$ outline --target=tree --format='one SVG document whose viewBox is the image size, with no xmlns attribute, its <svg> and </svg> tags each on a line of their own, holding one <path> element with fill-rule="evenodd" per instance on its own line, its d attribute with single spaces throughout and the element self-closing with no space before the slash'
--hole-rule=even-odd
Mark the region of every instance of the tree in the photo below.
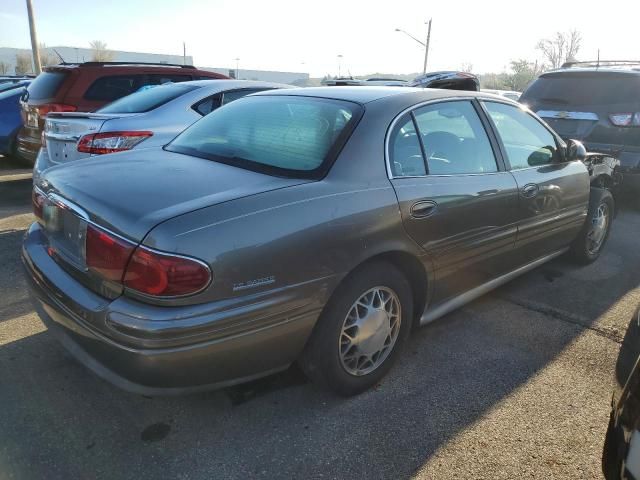
<svg viewBox="0 0 640 480">
<path fill-rule="evenodd" d="M 9 69 L 9 64 L 6 63 L 2 61 L 0 61 L 0 74 L 4 75 L 8 73 Z"/>
<path fill-rule="evenodd" d="M 581 46 L 582 36 L 576 29 L 565 33 L 561 32 L 557 32 L 553 38 L 540 40 L 536 47 L 542 54 L 548 63 L 550 68 L 554 69 L 559 68 L 566 62 L 575 60 Z"/>
<path fill-rule="evenodd" d="M 463 72 L 471 73 L 473 70 L 473 64 L 472 64 L 468 62 L 465 62 L 460 65 L 460 71 Z"/>
<path fill-rule="evenodd" d="M 57 56 L 49 51 L 44 43 L 40 43 L 39 48 L 40 59 L 42 67 L 52 65 L 58 64 Z"/>
<path fill-rule="evenodd" d="M 92 54 L 91 61 L 105 62 L 112 61 L 115 56 L 114 52 L 107 49 L 107 44 L 99 40 L 95 40 L 89 43 L 92 50 Z"/>
<path fill-rule="evenodd" d="M 33 72 L 32 61 L 31 55 L 27 53 L 17 53 L 16 56 L 15 75 L 21 75 Z"/>
<path fill-rule="evenodd" d="M 510 62 L 511 74 L 508 74 L 505 79 L 506 83 L 510 90 L 523 91 L 531 81 L 533 81 L 542 71 L 542 70 L 537 63 L 532 63 L 524 59 L 521 59 Z"/>
</svg>

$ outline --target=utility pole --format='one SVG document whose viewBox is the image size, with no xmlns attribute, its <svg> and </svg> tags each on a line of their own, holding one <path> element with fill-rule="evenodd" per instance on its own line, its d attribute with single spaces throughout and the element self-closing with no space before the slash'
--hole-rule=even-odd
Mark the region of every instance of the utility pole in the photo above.
<svg viewBox="0 0 640 480">
<path fill-rule="evenodd" d="M 32 2 L 31 0 L 26 0 L 27 6 L 28 15 L 30 32 L 32 48 L 32 52 L 34 68 L 34 73 L 38 76 L 41 72 L 41 64 L 39 50 L 39 46 L 35 26 L 34 16 Z"/>
<path fill-rule="evenodd" d="M 236 67 L 235 72 L 236 79 L 239 79 L 239 64 L 240 58 L 238 57 L 235 58 L 236 63 Z"/>
<path fill-rule="evenodd" d="M 431 18 L 428 22 L 428 29 L 426 41 L 425 46 L 425 54 L 423 70 L 423 74 L 426 74 L 427 68 L 428 56 L 429 52 L 430 40 L 431 30 L 432 20 Z"/>
<path fill-rule="evenodd" d="M 186 44 L 183 40 L 183 65 L 186 65 Z"/>
</svg>

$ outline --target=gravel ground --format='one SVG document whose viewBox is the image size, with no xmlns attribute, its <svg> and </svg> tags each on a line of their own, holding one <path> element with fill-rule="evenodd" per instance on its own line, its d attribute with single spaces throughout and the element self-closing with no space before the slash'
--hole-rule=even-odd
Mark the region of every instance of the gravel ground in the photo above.
<svg viewBox="0 0 640 480">
<path fill-rule="evenodd" d="M 29 304 L 19 261 L 20 240 L 30 220 L 30 179 L 0 173 L 0 443 L 0 478 L 181 478 L 422 478 L 427 479 L 600 478 L 600 455 L 608 418 L 614 366 L 620 341 L 640 299 L 640 253 L 636 247 L 640 232 L 640 213 L 625 209 L 617 219 L 603 258 L 592 266 L 580 269 L 559 258 L 415 333 L 398 365 L 378 388 L 351 399 L 337 398 L 308 384 L 296 369 L 250 384 L 221 391 L 178 398 L 148 398 L 119 391 L 74 362 L 43 327 Z"/>
</svg>

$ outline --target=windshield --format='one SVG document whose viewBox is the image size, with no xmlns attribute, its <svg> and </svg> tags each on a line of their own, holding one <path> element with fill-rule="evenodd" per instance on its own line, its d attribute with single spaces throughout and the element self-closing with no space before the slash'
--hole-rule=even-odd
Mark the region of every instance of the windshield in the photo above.
<svg viewBox="0 0 640 480">
<path fill-rule="evenodd" d="M 147 112 L 167 103 L 172 100 L 186 93 L 202 87 L 196 85 L 174 84 L 166 84 L 139 91 L 126 96 L 117 100 L 98 110 L 99 113 L 140 113 Z"/>
<path fill-rule="evenodd" d="M 581 74 L 547 75 L 539 77 L 527 90 L 519 100 L 524 103 L 530 101 L 561 105 L 604 105 L 634 101 L 640 96 L 640 76 L 624 74 L 590 73 L 579 73 Z"/>
<path fill-rule="evenodd" d="M 359 117 L 361 108 L 355 103 L 324 99 L 283 95 L 247 97 L 236 101 L 215 111 L 190 127 L 166 147 L 170 150 L 277 175 L 311 178 L 322 176 L 347 138 Z"/>
</svg>

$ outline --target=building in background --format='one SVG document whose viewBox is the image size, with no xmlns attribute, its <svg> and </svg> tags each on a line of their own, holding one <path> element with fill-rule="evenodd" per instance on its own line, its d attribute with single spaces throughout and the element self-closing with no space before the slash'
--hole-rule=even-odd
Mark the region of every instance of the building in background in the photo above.
<svg viewBox="0 0 640 480">
<path fill-rule="evenodd" d="M 255 80 L 289 84 L 294 85 L 305 86 L 309 80 L 309 74 L 301 72 L 268 71 L 264 70 L 256 70 L 238 69 L 237 74 L 237 79 L 248 80 Z M 199 67 L 203 70 L 210 71 L 223 74 L 236 79 L 236 70 L 235 68 Z"/>
<path fill-rule="evenodd" d="M 112 56 L 112 61 L 121 62 L 145 62 L 163 64 L 193 65 L 193 56 L 172 55 L 149 53 L 108 50 Z M 238 79 L 266 81 L 306 86 L 309 80 L 309 74 L 300 72 L 288 72 L 238 69 Z M 51 64 L 61 63 L 60 56 L 66 63 L 79 63 L 92 61 L 94 51 L 90 48 L 55 46 L 44 49 L 45 53 L 43 60 L 43 66 L 47 63 L 44 58 L 48 58 Z M 5 74 L 15 74 L 17 54 L 31 58 L 31 49 L 24 49 L 0 47 L 0 61 L 6 68 Z M 205 70 L 220 73 L 235 78 L 237 70 L 233 68 L 199 67 Z M 58 52 L 59 56 L 54 52 Z"/>
<path fill-rule="evenodd" d="M 146 62 L 164 64 L 185 64 L 189 65 L 193 64 L 193 57 L 188 56 L 159 54 L 138 52 L 129 52 L 113 50 L 109 50 L 113 56 L 112 61 L 123 62 Z M 61 63 L 60 57 L 54 53 L 57 51 L 66 63 L 80 63 L 92 60 L 93 52 L 92 48 L 82 48 L 59 46 L 44 48 L 47 57 L 51 59 L 53 64 Z M 16 59 L 18 54 L 27 55 L 31 58 L 31 49 L 26 49 L 10 48 L 0 47 L 0 61 L 8 66 L 7 74 L 14 74 L 16 65 Z"/>
</svg>

